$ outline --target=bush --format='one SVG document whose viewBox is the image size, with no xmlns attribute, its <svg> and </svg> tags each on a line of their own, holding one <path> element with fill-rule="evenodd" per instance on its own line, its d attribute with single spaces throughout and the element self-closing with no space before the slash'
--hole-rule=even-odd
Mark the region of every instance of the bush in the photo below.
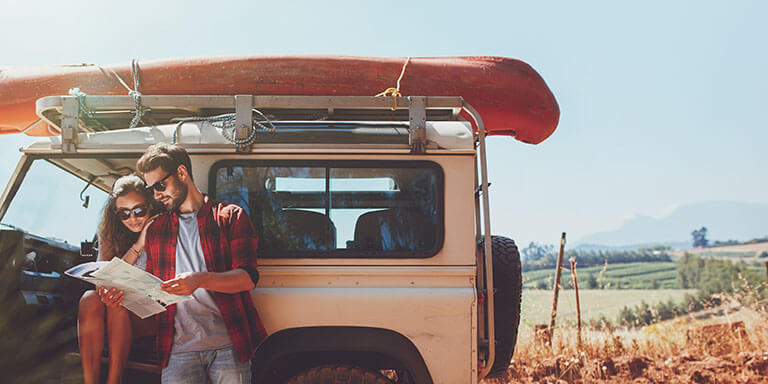
<svg viewBox="0 0 768 384">
<path fill-rule="evenodd" d="M 632 307 L 625 306 L 620 312 L 616 323 L 629 328 L 649 325 L 657 322 L 671 319 L 678 316 L 710 308 L 721 304 L 723 296 L 718 294 L 725 293 L 738 300 L 744 305 L 763 310 L 768 307 L 768 286 L 762 282 L 763 278 L 762 274 L 727 260 L 711 259 L 704 259 L 687 253 L 681 260 L 678 266 L 678 278 L 681 284 L 689 288 L 699 288 L 695 294 L 687 294 L 682 302 L 676 303 L 670 300 L 651 306 L 644 302 L 639 305 Z"/>
<path fill-rule="evenodd" d="M 566 251 L 563 260 L 563 266 L 569 269 L 570 265 L 569 259 L 573 257 L 578 261 L 579 267 L 587 267 L 598 266 L 606 264 L 635 263 L 668 262 L 672 261 L 669 253 L 667 247 L 646 247 L 633 251 L 571 250 Z M 540 247 L 533 244 L 522 251 L 531 255 L 523 258 L 522 265 L 522 272 L 545 269 L 554 269 L 557 262 L 557 255 L 554 253 L 544 253 L 540 251 Z"/>
<path fill-rule="evenodd" d="M 732 293 L 734 289 L 734 283 L 743 278 L 750 285 L 755 286 L 762 282 L 763 276 L 759 273 L 750 269 L 745 265 L 738 265 L 729 260 L 723 260 L 711 258 L 705 259 L 689 253 L 685 253 L 678 264 L 677 271 L 678 282 L 682 288 L 696 288 L 703 294 L 707 296 L 717 293 Z"/>
</svg>

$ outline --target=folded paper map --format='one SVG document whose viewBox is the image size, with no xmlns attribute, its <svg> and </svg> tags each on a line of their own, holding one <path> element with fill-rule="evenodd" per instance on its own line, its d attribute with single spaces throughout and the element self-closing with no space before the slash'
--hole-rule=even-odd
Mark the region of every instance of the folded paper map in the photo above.
<svg viewBox="0 0 768 384">
<path fill-rule="evenodd" d="M 167 293 L 160 288 L 162 280 L 151 274 L 123 261 L 122 259 L 115 257 L 110 262 L 103 261 L 91 262 L 77 265 L 64 272 L 68 275 L 91 283 L 98 287 L 114 288 L 124 291 L 124 296 L 121 305 L 143 319 L 164 311 L 165 306 L 192 299 L 192 296 L 182 296 Z"/>
</svg>

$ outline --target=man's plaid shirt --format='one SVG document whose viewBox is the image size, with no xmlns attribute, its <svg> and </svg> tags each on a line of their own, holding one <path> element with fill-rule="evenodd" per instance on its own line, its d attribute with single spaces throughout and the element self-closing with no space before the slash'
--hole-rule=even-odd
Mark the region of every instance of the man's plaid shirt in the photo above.
<svg viewBox="0 0 768 384">
<path fill-rule="evenodd" d="M 239 268 L 247 270 L 253 280 L 257 265 L 256 256 L 258 237 L 244 209 L 237 205 L 216 201 L 204 196 L 204 202 L 197 215 L 201 246 L 204 256 L 207 270 L 211 272 L 224 272 Z M 254 306 L 249 292 L 230 294 L 211 292 L 223 318 L 228 333 L 234 348 L 242 363 L 250 359 L 256 347 L 266 337 L 266 332 Z M 169 212 L 158 217 L 147 232 L 145 247 L 147 255 L 147 271 L 165 281 L 175 278 L 176 247 L 179 228 L 178 213 Z M 157 315 L 158 322 L 157 346 L 161 367 L 167 367 L 174 337 L 174 327 L 175 305 L 169 305 L 165 311 Z"/>
</svg>

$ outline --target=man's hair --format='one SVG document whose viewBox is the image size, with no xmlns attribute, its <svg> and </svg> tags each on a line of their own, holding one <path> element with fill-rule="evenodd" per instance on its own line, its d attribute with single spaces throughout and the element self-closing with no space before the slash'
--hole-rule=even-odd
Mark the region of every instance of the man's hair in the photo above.
<svg viewBox="0 0 768 384">
<path fill-rule="evenodd" d="M 137 170 L 144 174 L 160 167 L 165 171 L 169 173 L 176 173 L 179 166 L 184 164 L 191 179 L 193 180 L 192 175 L 191 160 L 186 150 L 179 145 L 163 143 L 157 143 L 147 148 L 137 163 Z"/>
</svg>

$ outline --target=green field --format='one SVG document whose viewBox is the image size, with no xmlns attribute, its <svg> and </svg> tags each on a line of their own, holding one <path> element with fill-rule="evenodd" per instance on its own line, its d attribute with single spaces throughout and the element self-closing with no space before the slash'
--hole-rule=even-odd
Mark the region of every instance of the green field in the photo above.
<svg viewBox="0 0 768 384">
<path fill-rule="evenodd" d="M 671 299 L 676 302 L 682 301 L 686 293 L 694 294 L 695 290 L 670 289 L 649 290 L 645 289 L 635 290 L 612 290 L 608 289 L 602 290 L 588 290 L 580 289 L 580 302 L 583 322 L 593 318 L 597 318 L 603 313 L 608 319 L 615 320 L 623 306 L 635 306 L 644 301 L 650 305 Z M 553 292 L 549 290 L 523 290 L 521 323 L 527 326 L 531 326 L 535 324 L 548 324 L 552 305 Z M 576 318 L 575 290 L 561 290 L 559 295 L 558 316 L 559 321 L 563 320 L 575 322 Z"/>
<path fill-rule="evenodd" d="M 613 288 L 630 289 L 672 289 L 679 288 L 677 281 L 676 262 L 650 262 L 648 263 L 636 263 L 610 264 L 606 267 L 598 266 L 581 268 L 577 266 L 580 288 L 589 288 L 588 281 L 591 274 L 598 282 L 599 286 L 609 289 Z M 532 289 L 541 288 L 545 285 L 550 288 L 554 279 L 554 269 L 541 270 L 523 272 L 523 281 L 524 289 Z M 564 269 L 561 278 L 561 286 L 570 288 L 572 277 L 570 271 Z"/>
<path fill-rule="evenodd" d="M 695 253 L 697 256 L 702 257 L 723 258 L 726 259 L 742 259 L 747 261 L 751 261 L 756 260 L 755 253 L 754 251 L 720 251 L 714 250 L 710 251 L 706 250 L 704 251 L 700 251 Z"/>
</svg>

